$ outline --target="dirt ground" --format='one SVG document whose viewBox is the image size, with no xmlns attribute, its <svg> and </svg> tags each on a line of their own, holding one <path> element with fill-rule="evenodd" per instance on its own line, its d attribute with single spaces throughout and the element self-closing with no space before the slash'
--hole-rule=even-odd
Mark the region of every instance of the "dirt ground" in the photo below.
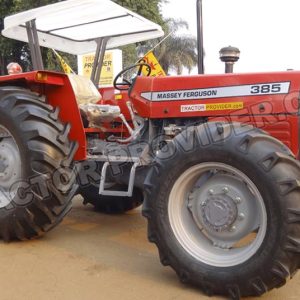
<svg viewBox="0 0 300 300">
<path fill-rule="evenodd" d="M 121 216 L 108 216 L 94 212 L 92 208 L 83 206 L 77 197 L 72 211 L 62 224 L 42 238 L 34 241 L 5 244 L 1 242 L 0 249 L 0 262 L 1 268 L 0 277 L 1 289 L 0 300 L 7 300 L 21 299 L 25 300 L 46 299 L 69 300 L 86 299 L 93 300 L 110 299 L 141 300 L 159 299 L 170 300 L 183 299 L 187 300 L 224 299 L 219 297 L 207 297 L 199 290 L 180 284 L 173 270 L 160 265 L 155 246 L 149 243 L 146 238 L 146 221 L 141 215 L 139 209 Z M 283 288 L 275 290 L 260 298 L 264 300 L 276 299 L 285 300 L 300 299 L 300 273 Z"/>
</svg>

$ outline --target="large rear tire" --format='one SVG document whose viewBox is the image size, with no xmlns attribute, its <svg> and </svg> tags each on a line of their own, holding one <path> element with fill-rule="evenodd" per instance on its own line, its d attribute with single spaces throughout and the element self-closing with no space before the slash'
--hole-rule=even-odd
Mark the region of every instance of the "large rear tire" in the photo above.
<svg viewBox="0 0 300 300">
<path fill-rule="evenodd" d="M 171 266 L 175 270 L 182 282 L 192 284 L 200 288 L 210 295 L 215 294 L 227 295 L 234 299 L 238 299 L 242 296 L 260 295 L 274 288 L 284 285 L 288 278 L 292 277 L 298 269 L 300 260 L 300 164 L 293 156 L 289 149 L 280 142 L 256 129 L 244 126 L 211 123 L 191 128 L 179 135 L 159 153 L 154 164 L 145 181 L 146 195 L 143 207 L 143 214 L 148 220 L 148 239 L 157 245 L 162 264 Z"/>
<path fill-rule="evenodd" d="M 77 189 L 75 182 L 76 177 L 72 169 L 74 155 L 78 144 L 69 141 L 68 137 L 70 128 L 69 124 L 63 125 L 59 119 L 59 109 L 48 105 L 43 98 L 25 89 L 14 87 L 0 87 L 0 211 L 0 236 L 6 241 L 15 239 L 24 240 L 39 237 L 60 223 L 71 207 L 71 200 Z"/>
</svg>

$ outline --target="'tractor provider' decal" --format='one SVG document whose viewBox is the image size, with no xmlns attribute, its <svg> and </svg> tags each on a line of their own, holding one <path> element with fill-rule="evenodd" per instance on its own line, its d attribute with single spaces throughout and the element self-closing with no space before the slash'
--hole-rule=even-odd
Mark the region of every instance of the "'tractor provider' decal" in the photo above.
<svg viewBox="0 0 300 300">
<path fill-rule="evenodd" d="M 276 82 L 274 83 L 268 83 L 248 85 L 230 86 L 226 87 L 208 88 L 203 89 L 183 90 L 166 91 L 156 92 L 146 92 L 141 94 L 142 97 L 150 101 L 165 101 L 188 100 L 198 100 L 222 98 L 239 97 L 248 96 L 269 95 L 284 94 L 288 94 L 290 89 L 290 82 Z"/>
<path fill-rule="evenodd" d="M 243 109 L 244 107 L 244 103 L 242 102 L 234 102 L 228 103 L 230 102 L 226 103 L 219 103 L 203 104 L 185 105 L 181 105 L 181 112 L 184 113 L 193 112 L 210 111 L 229 110 L 236 110 Z"/>
</svg>

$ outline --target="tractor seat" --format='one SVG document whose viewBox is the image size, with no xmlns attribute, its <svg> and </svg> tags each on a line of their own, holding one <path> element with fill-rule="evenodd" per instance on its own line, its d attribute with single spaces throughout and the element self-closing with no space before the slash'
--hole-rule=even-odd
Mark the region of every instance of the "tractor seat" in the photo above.
<svg viewBox="0 0 300 300">
<path fill-rule="evenodd" d="M 73 89 L 78 106 L 79 105 L 93 104 L 97 103 L 102 99 L 101 95 L 95 86 L 90 79 L 83 76 L 78 75 L 74 74 L 68 74 L 69 79 Z"/>
</svg>

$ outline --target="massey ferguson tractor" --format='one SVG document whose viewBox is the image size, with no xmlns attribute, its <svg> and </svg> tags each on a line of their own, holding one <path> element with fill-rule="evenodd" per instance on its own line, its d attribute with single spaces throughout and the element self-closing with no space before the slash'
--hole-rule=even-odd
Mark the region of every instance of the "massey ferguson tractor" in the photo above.
<svg viewBox="0 0 300 300">
<path fill-rule="evenodd" d="M 268 73 L 154 77 L 141 75 L 141 68 L 151 69 L 144 63 L 132 66 L 138 76 L 131 81 L 122 78 L 127 69 L 118 74 L 115 80 L 115 89 L 99 92 L 98 83 L 105 49 L 159 37 L 164 34 L 159 26 L 108 0 L 70 0 L 24 12 L 5 18 L 4 36 L 29 43 L 34 71 L 0 77 L 0 235 L 6 242 L 15 239 L 24 240 L 38 237 L 56 226 L 70 210 L 73 196 L 78 193 L 100 210 L 108 212 L 124 212 L 143 204 L 142 212 L 148 221 L 148 239 L 158 247 L 161 263 L 174 269 L 181 281 L 200 288 L 209 295 L 219 294 L 238 299 L 242 296 L 261 295 L 274 288 L 282 287 L 300 268 L 300 214 L 299 111 L 300 71 Z M 45 71 L 41 57 L 40 45 L 73 54 L 96 53 L 91 81 L 80 76 Z"/>
</svg>

